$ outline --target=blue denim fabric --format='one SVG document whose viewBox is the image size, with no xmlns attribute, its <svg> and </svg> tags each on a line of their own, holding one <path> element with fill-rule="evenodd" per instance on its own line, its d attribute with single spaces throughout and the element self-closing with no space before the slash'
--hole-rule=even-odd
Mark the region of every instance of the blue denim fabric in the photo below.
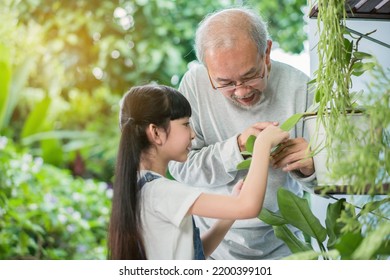
<svg viewBox="0 0 390 280">
<path fill-rule="evenodd" d="M 193 236 L 194 254 L 195 252 L 194 260 L 205 260 L 205 257 L 203 248 L 202 241 L 200 237 L 200 231 L 198 227 L 196 227 L 195 222 L 193 217 L 192 216 L 193 226 Z"/>
<path fill-rule="evenodd" d="M 195 222 L 193 217 L 192 216 L 193 228 L 193 236 L 194 256 L 194 260 L 205 260 L 205 256 L 204 254 L 202 242 L 200 236 L 200 231 L 198 227 L 196 227 Z M 139 188 L 141 188 L 148 182 L 150 182 L 156 179 L 161 177 L 162 176 L 155 175 L 149 172 L 148 172 L 141 178 L 140 178 L 138 182 Z"/>
<path fill-rule="evenodd" d="M 149 172 L 147 172 L 143 177 L 138 180 L 138 185 L 140 189 L 148 182 L 150 182 L 161 177 L 162 176 L 155 175 Z"/>
</svg>

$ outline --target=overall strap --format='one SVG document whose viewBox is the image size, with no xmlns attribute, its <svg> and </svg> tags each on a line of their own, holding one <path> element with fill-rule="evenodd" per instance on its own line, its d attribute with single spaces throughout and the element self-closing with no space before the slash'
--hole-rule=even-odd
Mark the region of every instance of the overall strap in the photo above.
<svg viewBox="0 0 390 280">
<path fill-rule="evenodd" d="M 161 178 L 161 176 L 160 175 L 156 175 L 150 172 L 148 172 L 138 180 L 139 189 L 140 188 L 141 188 L 148 182 L 150 182 L 156 179 Z"/>
<path fill-rule="evenodd" d="M 203 248 L 202 241 L 200 237 L 200 231 L 198 227 L 197 228 L 193 217 L 192 215 L 193 229 L 193 236 L 194 254 L 194 260 L 205 260 L 204 250 Z"/>
</svg>

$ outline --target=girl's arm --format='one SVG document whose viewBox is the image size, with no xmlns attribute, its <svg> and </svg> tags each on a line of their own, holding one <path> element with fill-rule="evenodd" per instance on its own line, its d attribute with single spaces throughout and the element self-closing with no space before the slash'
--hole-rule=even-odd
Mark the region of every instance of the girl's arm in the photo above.
<svg viewBox="0 0 390 280">
<path fill-rule="evenodd" d="M 204 253 L 206 259 L 210 256 L 224 238 L 227 232 L 228 232 L 235 220 L 230 219 L 226 220 L 220 219 L 215 222 L 201 237 Z"/>
<path fill-rule="evenodd" d="M 220 219 L 215 222 L 210 229 L 205 232 L 201 237 L 204 250 L 204 253 L 206 258 L 211 255 L 211 254 L 217 247 L 223 239 L 235 221 L 234 219 Z M 238 196 L 243 186 L 243 180 L 240 180 L 234 187 L 232 192 L 232 196 Z"/>
<path fill-rule="evenodd" d="M 289 134 L 283 131 L 279 128 L 271 125 L 261 132 L 256 139 L 254 147 L 252 162 L 250 167 L 241 192 L 237 197 L 232 196 L 202 193 L 189 210 L 189 214 L 212 218 L 227 219 L 246 219 L 256 217 L 261 210 L 266 190 L 270 151 L 272 147 L 287 139 Z"/>
</svg>

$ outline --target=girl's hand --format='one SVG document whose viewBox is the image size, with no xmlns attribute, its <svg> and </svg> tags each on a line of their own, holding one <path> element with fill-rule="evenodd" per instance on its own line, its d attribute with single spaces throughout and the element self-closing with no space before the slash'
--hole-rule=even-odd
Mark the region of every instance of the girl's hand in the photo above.
<svg viewBox="0 0 390 280">
<path fill-rule="evenodd" d="M 276 126 L 270 125 L 260 132 L 256 140 L 256 143 L 260 143 L 259 145 L 267 143 L 271 144 L 271 148 L 279 144 L 280 143 L 284 142 L 290 137 L 289 133 L 283 130 Z"/>
<path fill-rule="evenodd" d="M 245 145 L 249 136 L 253 135 L 257 137 L 259 133 L 267 127 L 270 126 L 274 126 L 280 124 L 277 122 L 259 122 L 255 123 L 249 127 L 238 136 L 237 141 L 241 152 L 245 151 L 246 149 Z"/>
</svg>

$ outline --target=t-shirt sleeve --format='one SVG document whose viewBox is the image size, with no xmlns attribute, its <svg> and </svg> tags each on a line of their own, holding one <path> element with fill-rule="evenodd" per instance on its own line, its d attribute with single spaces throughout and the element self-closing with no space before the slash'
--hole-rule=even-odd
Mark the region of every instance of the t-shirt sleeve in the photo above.
<svg viewBox="0 0 390 280">
<path fill-rule="evenodd" d="M 182 183 L 173 180 L 163 179 L 157 180 L 150 183 L 148 194 L 146 199 L 149 199 L 150 207 L 151 211 L 162 219 L 169 222 L 178 227 L 179 227 L 183 219 L 186 215 L 189 209 L 202 192 L 196 188 L 190 187 Z"/>
</svg>

